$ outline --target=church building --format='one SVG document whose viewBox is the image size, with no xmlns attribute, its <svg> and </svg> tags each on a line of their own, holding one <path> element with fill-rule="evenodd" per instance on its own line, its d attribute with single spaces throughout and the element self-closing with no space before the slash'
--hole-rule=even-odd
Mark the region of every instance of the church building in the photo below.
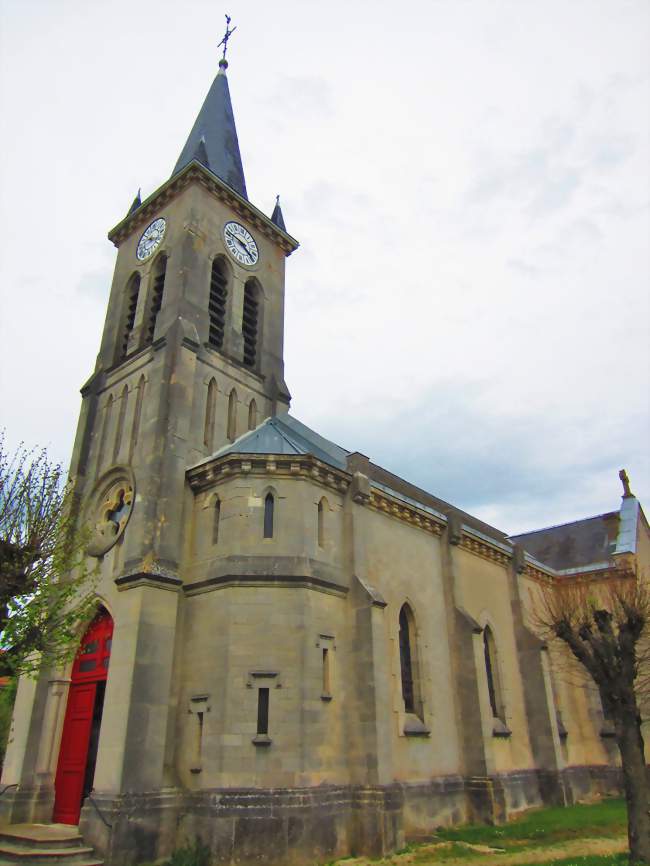
<svg viewBox="0 0 650 866">
<path fill-rule="evenodd" d="M 285 262 L 298 248 L 277 203 L 270 218 L 248 199 L 229 92 L 224 58 L 170 177 L 143 202 L 138 195 L 125 218 L 108 234 L 118 253 L 96 369 L 85 385 L 71 468 L 92 535 L 87 556 L 98 565 L 97 608 L 73 664 L 20 682 L 0 795 L 0 823 L 75 824 L 106 866 L 129 866 L 167 856 L 189 840 L 200 839 L 211 849 L 214 864 L 311 864 L 350 854 L 382 855 L 454 821 L 501 821 L 527 807 L 572 802 L 621 789 L 616 746 L 595 690 L 566 683 L 554 666 L 554 656 L 531 629 L 529 614 L 536 587 L 563 580 L 602 578 L 621 569 L 631 574 L 650 563 L 650 528 L 628 485 L 619 508 L 601 516 L 512 537 L 305 427 L 292 413 L 283 362 Z"/>
</svg>

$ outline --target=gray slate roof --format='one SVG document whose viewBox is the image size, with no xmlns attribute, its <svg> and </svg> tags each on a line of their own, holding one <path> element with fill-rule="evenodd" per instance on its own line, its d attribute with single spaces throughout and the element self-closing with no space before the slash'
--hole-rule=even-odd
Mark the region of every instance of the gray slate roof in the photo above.
<svg viewBox="0 0 650 866">
<path fill-rule="evenodd" d="M 519 544 L 536 559 L 558 570 L 581 567 L 591 564 L 608 561 L 617 539 L 619 520 L 619 512 L 612 512 L 561 525 L 555 526 L 510 537 L 513 542 Z"/>
<path fill-rule="evenodd" d="M 321 436 L 287 413 L 264 420 L 257 428 L 244 434 L 230 444 L 215 452 L 214 458 L 230 453 L 273 454 L 312 454 L 317 458 L 340 469 L 345 470 L 348 451 Z"/>
<path fill-rule="evenodd" d="M 200 162 L 242 196 L 247 199 L 247 195 L 243 169 L 225 68 L 221 66 L 208 93 L 174 169 L 172 176 L 180 171 L 194 159 Z"/>
</svg>

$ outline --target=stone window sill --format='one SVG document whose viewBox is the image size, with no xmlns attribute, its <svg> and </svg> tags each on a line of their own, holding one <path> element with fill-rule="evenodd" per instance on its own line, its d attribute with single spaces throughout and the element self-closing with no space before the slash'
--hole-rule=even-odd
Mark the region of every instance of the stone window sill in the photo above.
<svg viewBox="0 0 650 866">
<path fill-rule="evenodd" d="M 430 731 L 419 717 L 413 714 L 406 714 L 403 730 L 404 736 L 411 737 L 430 737 Z"/>
<path fill-rule="evenodd" d="M 512 732 L 502 720 L 498 718 L 493 718 L 493 737 L 498 738 L 508 738 L 512 736 Z"/>
<path fill-rule="evenodd" d="M 252 743 L 257 747 L 267 747 L 271 745 L 272 741 L 267 735 L 259 734 L 253 738 Z"/>
</svg>

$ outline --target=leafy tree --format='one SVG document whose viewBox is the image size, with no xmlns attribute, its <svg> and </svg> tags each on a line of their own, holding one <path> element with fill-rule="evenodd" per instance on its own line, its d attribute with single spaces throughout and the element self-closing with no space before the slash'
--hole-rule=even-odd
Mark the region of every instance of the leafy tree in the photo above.
<svg viewBox="0 0 650 866">
<path fill-rule="evenodd" d="M 21 446 L 11 455 L 6 454 L 4 436 L 0 436 L 0 651 L 0 674 L 33 674 L 43 666 L 60 664 L 74 655 L 82 627 L 91 617 L 95 607 L 85 549 L 88 540 L 86 530 L 80 529 L 73 486 L 65 477 L 61 465 L 51 462 L 45 450 L 30 451 Z"/>
<path fill-rule="evenodd" d="M 534 611 L 534 621 L 545 637 L 562 641 L 593 680 L 598 690 L 605 715 L 613 725 L 621 760 L 628 817 L 628 836 L 631 862 L 650 864 L 650 821 L 646 765 L 642 732 L 642 708 L 648 698 L 647 689 L 650 672 L 650 594 L 647 584 L 634 577 L 619 577 L 605 581 L 584 583 L 569 582 L 546 588 L 540 592 Z"/>
<path fill-rule="evenodd" d="M 11 680 L 8 685 L 0 688 L 0 771 L 3 765 L 5 752 L 9 735 L 16 690 L 16 680 Z"/>
</svg>

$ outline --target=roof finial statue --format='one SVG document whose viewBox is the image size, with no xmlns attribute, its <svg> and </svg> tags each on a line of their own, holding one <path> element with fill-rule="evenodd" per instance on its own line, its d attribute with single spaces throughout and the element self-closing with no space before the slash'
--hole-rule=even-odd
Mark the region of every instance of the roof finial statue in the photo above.
<svg viewBox="0 0 650 866">
<path fill-rule="evenodd" d="M 219 67 L 225 69 L 228 67 L 228 63 L 226 59 L 226 56 L 228 41 L 232 34 L 237 28 L 235 27 L 229 30 L 229 25 L 231 21 L 231 17 L 227 14 L 225 15 L 226 21 L 226 31 L 223 38 L 217 47 L 221 47 L 223 44 L 223 55 L 219 62 Z"/>
<path fill-rule="evenodd" d="M 619 472 L 619 477 L 623 485 L 624 492 L 623 494 L 623 498 L 630 498 L 635 495 L 631 492 L 629 478 L 625 469 L 621 469 Z"/>
</svg>

